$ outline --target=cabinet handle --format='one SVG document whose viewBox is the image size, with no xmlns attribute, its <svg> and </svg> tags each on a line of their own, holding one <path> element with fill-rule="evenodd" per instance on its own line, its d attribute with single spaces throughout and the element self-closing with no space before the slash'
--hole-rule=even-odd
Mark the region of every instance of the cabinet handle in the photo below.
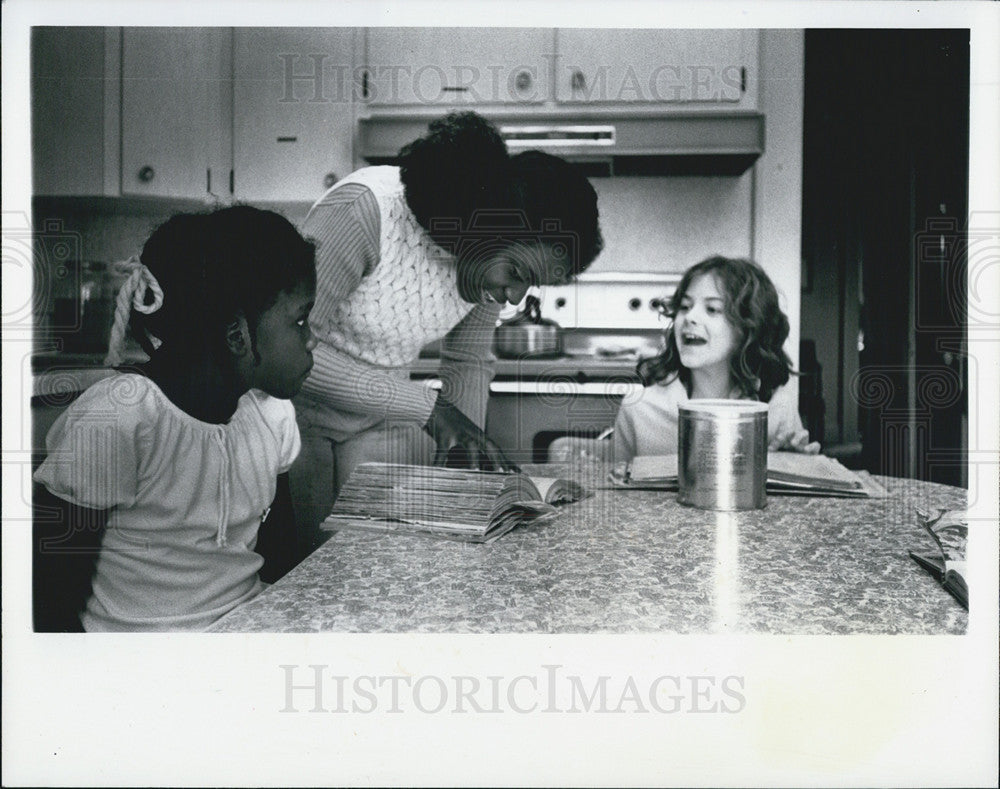
<svg viewBox="0 0 1000 789">
<path fill-rule="evenodd" d="M 339 180 L 335 173 L 330 172 L 325 175 L 323 180 L 324 186 L 328 189 L 332 187 Z"/>
<path fill-rule="evenodd" d="M 150 166 L 143 166 L 138 173 L 138 179 L 144 183 L 149 183 L 155 178 L 155 170 Z"/>
<path fill-rule="evenodd" d="M 527 71 L 522 70 L 515 76 L 515 88 L 519 91 L 524 91 L 531 87 L 532 81 L 531 74 Z"/>
<path fill-rule="evenodd" d="M 571 76 L 571 89 L 575 91 L 578 90 L 582 90 L 586 88 L 586 78 L 582 71 L 578 70 L 574 70 Z"/>
</svg>

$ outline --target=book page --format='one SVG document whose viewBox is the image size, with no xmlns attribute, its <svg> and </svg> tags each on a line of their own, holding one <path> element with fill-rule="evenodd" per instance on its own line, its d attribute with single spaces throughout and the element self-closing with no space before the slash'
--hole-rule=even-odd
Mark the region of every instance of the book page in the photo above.
<svg viewBox="0 0 1000 789">
<path fill-rule="evenodd" d="M 586 493 L 581 485 L 574 481 L 566 479 L 532 476 L 530 479 L 537 489 L 541 500 L 550 504 L 575 502 L 585 497 Z"/>
<path fill-rule="evenodd" d="M 779 451 L 768 453 L 767 465 L 769 478 L 773 477 L 779 479 L 786 476 L 795 482 L 796 478 L 802 481 L 845 485 L 853 488 L 860 487 L 857 475 L 832 458 L 821 455 L 808 455 L 801 453 Z"/>
<path fill-rule="evenodd" d="M 641 456 L 634 457 L 629 464 L 629 475 L 631 480 L 635 482 L 644 482 L 658 480 L 672 480 L 678 477 L 678 457 L 675 453 L 671 455 Z"/>
</svg>

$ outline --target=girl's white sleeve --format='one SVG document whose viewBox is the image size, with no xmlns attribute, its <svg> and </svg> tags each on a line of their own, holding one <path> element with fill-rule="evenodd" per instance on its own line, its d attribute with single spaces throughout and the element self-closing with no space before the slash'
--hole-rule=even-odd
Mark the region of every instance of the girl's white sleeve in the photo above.
<svg viewBox="0 0 1000 789">
<path fill-rule="evenodd" d="M 791 431 L 796 432 L 803 431 L 804 429 L 798 409 L 798 405 L 791 387 L 784 385 L 775 390 L 769 403 L 769 411 L 768 415 L 769 423 L 768 428 L 769 438 Z"/>
<path fill-rule="evenodd" d="M 614 462 L 621 462 L 630 460 L 636 455 L 636 441 L 635 426 L 628 407 L 624 405 L 620 407 L 615 421 L 613 437 Z"/>
<path fill-rule="evenodd" d="M 279 474 L 287 472 L 301 451 L 301 440 L 298 426 L 296 421 L 294 406 L 290 400 L 274 400 L 280 405 L 281 409 L 279 416 L 279 440 L 280 444 L 278 470 Z"/>
<path fill-rule="evenodd" d="M 34 480 L 43 485 L 54 495 L 79 506 L 99 510 L 135 504 L 138 485 L 139 445 L 142 440 L 144 397 L 115 397 L 115 378 L 91 386 L 55 421 L 46 438 L 47 457 L 34 475 Z"/>
<path fill-rule="evenodd" d="M 295 408 L 291 400 L 276 398 L 259 391 L 253 392 L 269 436 L 273 439 L 273 444 L 261 448 L 270 455 L 276 450 L 277 458 L 277 474 L 286 473 L 301 451 L 301 440 L 296 418 Z"/>
</svg>

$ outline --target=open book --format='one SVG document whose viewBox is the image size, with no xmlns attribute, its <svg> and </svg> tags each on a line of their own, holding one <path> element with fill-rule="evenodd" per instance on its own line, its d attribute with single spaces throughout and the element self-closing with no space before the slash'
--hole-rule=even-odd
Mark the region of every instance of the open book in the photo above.
<svg viewBox="0 0 1000 789">
<path fill-rule="evenodd" d="M 939 555 L 910 552 L 910 556 L 944 586 L 964 608 L 968 609 L 968 595 L 966 550 L 968 530 L 967 514 L 965 510 L 947 510 L 941 509 L 935 518 L 918 510 L 922 525 L 934 540 L 939 550 Z"/>
<path fill-rule="evenodd" d="M 445 538 L 474 542 L 489 542 L 517 526 L 551 518 L 558 514 L 555 505 L 579 500 L 587 494 L 581 486 L 572 480 L 534 477 L 519 473 L 511 474 L 436 467 L 364 462 L 354 470 L 342 488 L 330 516 L 320 525 L 324 530 L 357 529 L 424 533 Z"/>
<path fill-rule="evenodd" d="M 781 451 L 768 453 L 768 465 L 766 485 L 768 494 L 870 498 L 880 498 L 888 495 L 886 490 L 865 472 L 851 471 L 834 459 L 824 456 Z M 678 486 L 678 456 L 674 454 L 658 456 L 638 456 L 626 463 L 618 465 L 611 474 L 611 482 L 617 488 L 675 490 Z"/>
</svg>

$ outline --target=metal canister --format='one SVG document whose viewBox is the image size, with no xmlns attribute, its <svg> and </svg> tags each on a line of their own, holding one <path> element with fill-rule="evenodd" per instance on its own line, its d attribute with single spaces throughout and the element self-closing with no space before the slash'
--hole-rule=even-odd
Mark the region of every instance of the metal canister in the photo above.
<svg viewBox="0 0 1000 789">
<path fill-rule="evenodd" d="M 766 403 L 736 400 L 693 400 L 679 406 L 678 463 L 679 502 L 703 509 L 725 511 L 758 509 L 766 506 L 767 424 L 768 407 Z"/>
</svg>

